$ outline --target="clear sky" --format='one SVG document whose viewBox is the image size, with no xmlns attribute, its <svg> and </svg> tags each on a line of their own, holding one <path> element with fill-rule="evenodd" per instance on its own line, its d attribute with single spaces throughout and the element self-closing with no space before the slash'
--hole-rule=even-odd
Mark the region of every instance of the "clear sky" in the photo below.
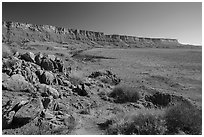
<svg viewBox="0 0 204 137">
<path fill-rule="evenodd" d="M 137 2 L 129 3 L 92 3 L 88 2 L 84 3 L 72 3 L 68 2 L 64 3 L 13 3 L 5 3 L 5 1 L 2 5 L 2 17 L 3 21 L 11 21 L 24 22 L 35 24 L 45 24 L 63 27 L 97 31 L 103 32 L 106 34 L 121 34 L 137 36 L 142 37 L 156 37 L 173 38 L 177 38 L 181 43 L 196 44 L 201 45 L 202 41 L 202 3 L 165 3 L 155 3 L 141 3 Z"/>
</svg>

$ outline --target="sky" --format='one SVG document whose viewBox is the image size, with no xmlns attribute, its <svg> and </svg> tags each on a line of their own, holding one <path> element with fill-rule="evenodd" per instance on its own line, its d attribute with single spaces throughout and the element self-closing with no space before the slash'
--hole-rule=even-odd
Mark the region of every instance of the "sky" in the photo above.
<svg viewBox="0 0 204 137">
<path fill-rule="evenodd" d="M 16 3 L 12 2 L 2 2 L 2 21 L 14 21 L 18 22 L 45 25 L 45 24 L 50 25 L 78 29 L 89 30 L 103 32 L 106 34 L 121 34 L 141 37 L 164 38 L 176 38 L 181 43 L 185 44 L 189 44 L 202 45 L 202 2 L 189 2 L 191 3 L 183 2 L 177 3 L 160 2 L 156 2 L 152 3 L 148 2 L 143 3 L 139 2 L 126 3 L 119 3 L 121 2 L 114 3 L 102 2 L 104 3 L 94 2 L 96 3 L 84 2 L 85 3 L 79 2 L 73 3 L 69 2 L 59 3 L 55 2 L 43 3 L 30 3 L 32 2 L 24 3 L 20 2 Z"/>
</svg>

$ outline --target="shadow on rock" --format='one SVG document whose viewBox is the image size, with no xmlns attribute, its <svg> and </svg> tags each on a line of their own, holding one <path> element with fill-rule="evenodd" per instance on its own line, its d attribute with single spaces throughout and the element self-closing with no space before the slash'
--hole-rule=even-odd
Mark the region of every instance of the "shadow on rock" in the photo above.
<svg viewBox="0 0 204 137">
<path fill-rule="evenodd" d="M 31 118 L 29 117 L 14 117 L 12 122 L 9 126 L 5 127 L 2 126 L 2 129 L 14 129 L 19 128 L 25 125 L 30 122 Z"/>
</svg>

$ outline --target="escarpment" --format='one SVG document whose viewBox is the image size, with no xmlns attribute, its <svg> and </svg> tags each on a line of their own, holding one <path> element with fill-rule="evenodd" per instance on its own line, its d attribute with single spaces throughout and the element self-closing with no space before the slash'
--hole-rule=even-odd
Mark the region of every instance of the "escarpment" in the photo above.
<svg viewBox="0 0 204 137">
<path fill-rule="evenodd" d="M 114 35 L 107 35 L 102 32 L 87 31 L 87 30 L 72 29 L 66 28 L 47 25 L 39 25 L 23 23 L 13 22 L 6 22 L 4 21 L 2 25 L 2 41 L 5 42 L 13 42 L 24 43 L 30 41 L 56 42 L 59 43 L 68 43 L 70 40 L 86 42 L 93 42 L 103 46 L 104 45 L 114 46 L 121 47 L 145 47 L 168 48 L 181 46 L 182 44 L 179 43 L 177 39 L 157 38 L 150 38 L 131 36 L 112 34 Z"/>
</svg>

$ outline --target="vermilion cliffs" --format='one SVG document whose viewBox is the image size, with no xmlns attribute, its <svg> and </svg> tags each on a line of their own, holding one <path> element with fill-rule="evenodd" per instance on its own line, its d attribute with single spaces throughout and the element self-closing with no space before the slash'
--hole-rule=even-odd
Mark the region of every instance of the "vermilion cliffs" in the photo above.
<svg viewBox="0 0 204 137">
<path fill-rule="evenodd" d="M 97 32 L 86 30 L 71 29 L 67 28 L 53 26 L 47 25 L 39 25 L 23 23 L 15 22 L 6 22 L 4 21 L 2 26 L 2 30 L 3 34 L 2 36 L 3 42 L 7 41 L 14 42 L 20 42 L 20 43 L 28 41 L 37 41 L 50 42 L 65 43 L 69 43 L 71 39 L 72 40 L 81 41 L 86 43 L 90 43 L 92 41 L 102 46 L 122 47 L 125 48 L 130 47 L 132 48 L 137 47 L 144 48 L 148 47 L 155 48 L 169 48 L 182 47 L 185 45 L 180 44 L 177 39 L 163 38 L 149 38 L 133 36 L 120 35 L 116 34 L 111 35 L 107 35 L 102 32 Z"/>
</svg>

